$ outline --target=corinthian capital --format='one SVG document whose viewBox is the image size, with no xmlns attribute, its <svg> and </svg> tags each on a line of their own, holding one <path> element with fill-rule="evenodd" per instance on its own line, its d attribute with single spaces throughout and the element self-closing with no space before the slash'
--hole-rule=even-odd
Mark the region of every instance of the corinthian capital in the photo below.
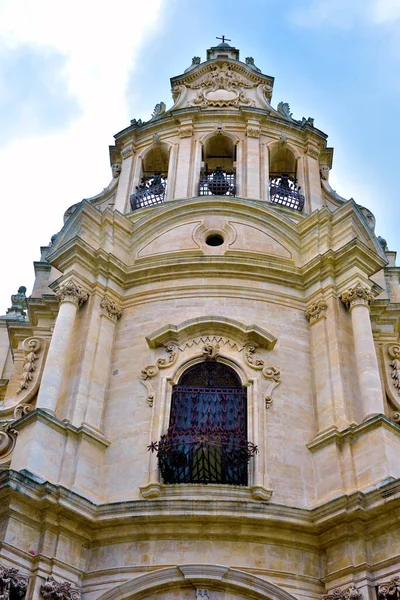
<svg viewBox="0 0 400 600">
<path fill-rule="evenodd" d="M 122 314 L 122 310 L 120 306 L 105 296 L 101 301 L 100 305 L 102 310 L 102 314 L 108 317 L 115 322 L 120 319 Z"/>
<path fill-rule="evenodd" d="M 0 564 L 0 592 L 4 595 L 0 596 L 6 600 L 13 597 L 24 599 L 26 595 L 26 591 L 28 584 L 28 577 L 19 574 L 18 570 L 14 568 L 9 568 L 5 567 Z"/>
<path fill-rule="evenodd" d="M 67 582 L 57 582 L 51 575 L 41 587 L 40 592 L 42 597 L 49 600 L 81 600 L 81 594 L 79 590 L 75 588 L 73 588 L 71 584 Z"/>
<path fill-rule="evenodd" d="M 65 302 L 71 302 L 78 306 L 79 306 L 87 300 L 89 296 L 81 287 L 70 280 L 70 281 L 60 285 L 59 289 L 55 292 L 56 296 L 60 303 Z"/>
<path fill-rule="evenodd" d="M 369 288 L 358 283 L 357 285 L 347 290 L 340 295 L 340 299 L 346 306 L 351 308 L 356 305 L 360 305 L 361 304 L 369 306 L 371 302 L 374 298 L 374 295 Z"/>
</svg>

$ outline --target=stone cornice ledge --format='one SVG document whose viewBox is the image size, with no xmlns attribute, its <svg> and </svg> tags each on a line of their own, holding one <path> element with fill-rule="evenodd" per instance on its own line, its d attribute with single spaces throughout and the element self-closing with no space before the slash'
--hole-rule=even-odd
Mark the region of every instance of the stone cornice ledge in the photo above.
<svg viewBox="0 0 400 600">
<path fill-rule="evenodd" d="M 59 432 L 79 438 L 83 438 L 90 442 L 100 446 L 106 449 L 110 444 L 110 442 L 104 438 L 102 434 L 84 425 L 77 427 L 73 425 L 66 419 L 61 421 L 46 411 L 36 407 L 34 410 L 15 422 L 13 422 L 13 428 L 19 431 L 32 424 L 38 422 L 44 423 Z"/>
<path fill-rule="evenodd" d="M 307 444 L 307 448 L 312 452 L 316 452 L 322 448 L 333 443 L 340 444 L 345 441 L 351 441 L 369 431 L 382 427 L 400 437 L 400 425 L 395 423 L 383 414 L 372 417 L 359 425 L 354 425 L 342 431 L 336 429 L 332 429 L 314 438 L 311 442 Z"/>
</svg>

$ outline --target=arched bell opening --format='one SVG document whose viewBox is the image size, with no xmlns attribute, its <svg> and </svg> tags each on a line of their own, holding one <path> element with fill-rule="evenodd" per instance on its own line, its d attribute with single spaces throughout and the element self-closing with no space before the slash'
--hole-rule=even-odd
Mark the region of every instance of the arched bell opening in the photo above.
<svg viewBox="0 0 400 600">
<path fill-rule="evenodd" d="M 199 196 L 218 195 L 236 196 L 236 145 L 230 137 L 221 134 L 217 134 L 206 140 L 202 150 L 202 166 L 199 185 Z"/>
<path fill-rule="evenodd" d="M 155 446 L 158 453 L 159 468 L 165 484 L 181 484 L 186 483 L 244 485 L 248 485 L 248 464 L 251 457 L 256 453 L 257 449 L 247 438 L 247 390 L 242 384 L 236 372 L 224 363 L 209 360 L 192 365 L 181 376 L 177 385 L 173 386 L 170 416 L 168 431 Z"/>
<path fill-rule="evenodd" d="M 297 183 L 297 161 L 295 155 L 285 142 L 280 142 L 270 147 L 269 189 L 271 202 L 299 210 L 303 210 L 304 204 L 304 196 L 300 187 Z"/>
<path fill-rule="evenodd" d="M 156 143 L 144 156 L 142 162 L 142 171 L 139 185 L 136 187 L 135 191 L 131 196 L 131 206 L 132 210 L 161 203 L 165 201 L 167 186 L 169 155 L 169 149 L 167 145 L 162 143 Z"/>
</svg>

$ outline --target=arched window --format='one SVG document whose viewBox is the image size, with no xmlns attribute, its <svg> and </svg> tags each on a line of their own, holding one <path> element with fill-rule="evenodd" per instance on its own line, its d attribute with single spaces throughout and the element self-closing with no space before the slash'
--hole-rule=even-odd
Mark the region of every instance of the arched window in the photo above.
<svg viewBox="0 0 400 600">
<path fill-rule="evenodd" d="M 168 148 L 165 144 L 157 143 L 147 153 L 144 158 L 142 174 L 140 182 L 135 191 L 130 197 L 132 210 L 164 202 L 165 198 L 167 183 L 168 167 L 169 153 Z"/>
<path fill-rule="evenodd" d="M 294 154 L 283 141 L 272 146 L 270 153 L 270 181 L 269 185 L 270 195 L 270 201 L 291 208 L 302 210 L 304 205 L 304 196 L 300 188 L 297 184 L 296 171 L 297 162 Z"/>
<path fill-rule="evenodd" d="M 203 148 L 202 161 L 202 168 L 199 185 L 199 195 L 223 195 L 236 196 L 236 178 L 235 174 L 236 156 L 236 146 L 231 138 L 220 134 L 217 134 L 207 140 Z"/>
<path fill-rule="evenodd" d="M 167 434 L 163 436 L 157 446 L 160 470 L 165 484 L 186 483 L 208 483 L 242 485 L 247 485 L 248 460 L 257 450 L 255 446 L 247 441 L 247 393 L 234 370 L 224 364 L 213 361 L 205 361 L 189 368 L 181 377 L 178 384 L 173 389 L 169 428 Z"/>
</svg>

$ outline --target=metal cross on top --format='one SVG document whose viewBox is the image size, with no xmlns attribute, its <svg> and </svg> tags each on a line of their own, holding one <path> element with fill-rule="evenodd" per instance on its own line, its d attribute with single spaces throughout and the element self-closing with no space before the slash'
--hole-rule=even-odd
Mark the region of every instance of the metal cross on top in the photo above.
<svg viewBox="0 0 400 600">
<path fill-rule="evenodd" d="M 226 38 L 223 34 L 222 37 L 216 37 L 216 39 L 218 39 L 222 40 L 222 44 L 223 43 L 226 41 L 231 41 L 233 40 Z"/>
</svg>

